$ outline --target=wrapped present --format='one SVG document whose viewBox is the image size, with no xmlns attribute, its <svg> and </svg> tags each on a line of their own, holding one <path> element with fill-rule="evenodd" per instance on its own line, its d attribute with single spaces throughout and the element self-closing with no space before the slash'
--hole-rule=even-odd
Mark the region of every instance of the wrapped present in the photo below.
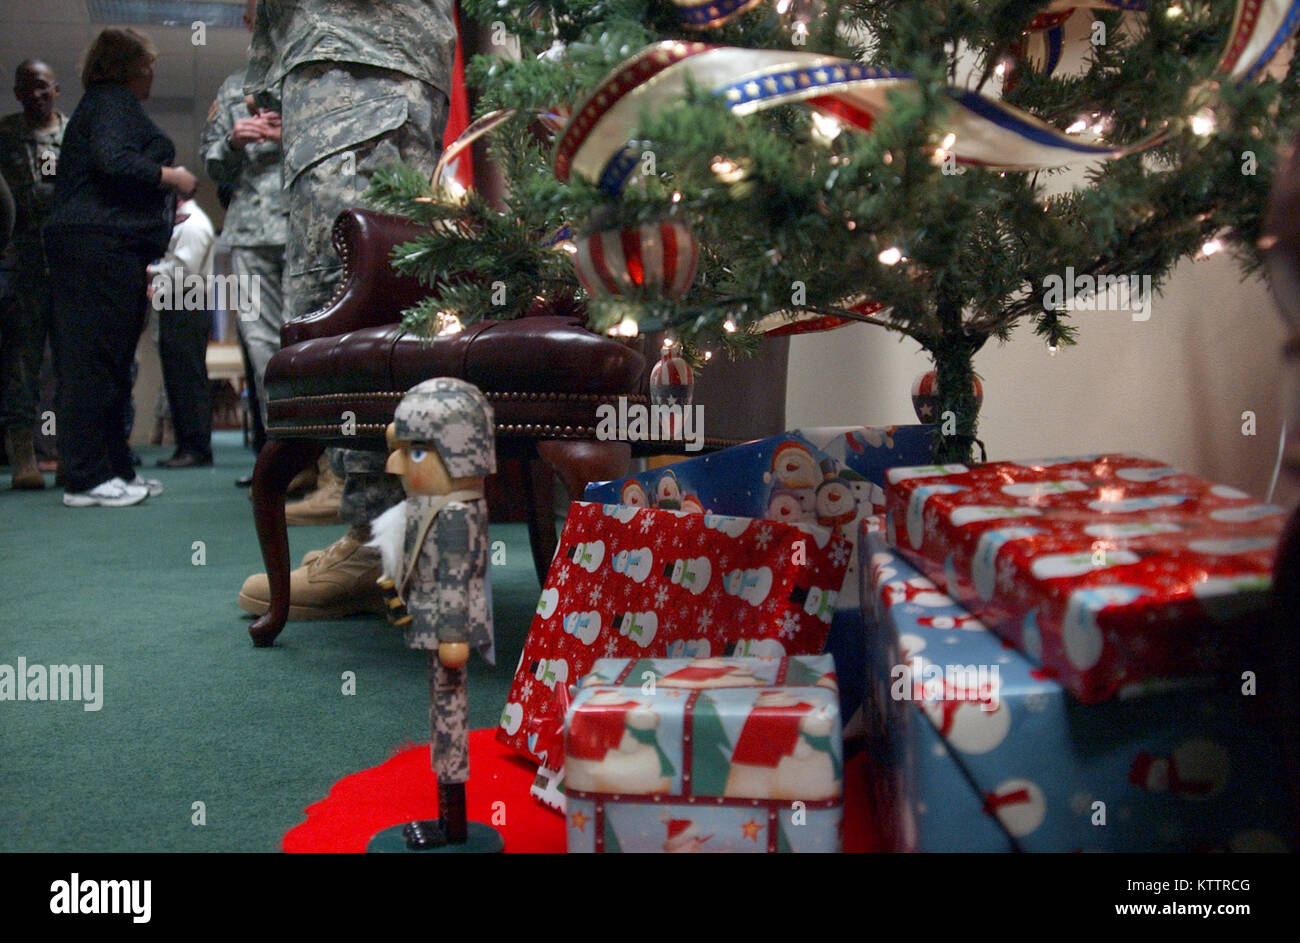
<svg viewBox="0 0 1300 943">
<path fill-rule="evenodd" d="M 584 497 L 591 501 L 769 519 L 789 523 L 811 523 L 831 529 L 855 546 L 860 520 L 883 516 L 885 473 L 890 466 L 928 460 L 933 426 L 913 426 L 816 428 L 795 430 L 614 481 L 589 484 Z M 856 555 L 851 558 L 840 594 L 840 606 L 857 608 Z"/>
<path fill-rule="evenodd" d="M 824 649 L 849 553 L 849 543 L 822 528 L 708 514 L 576 502 L 571 505 L 503 713 L 499 738 L 557 770 L 560 766 L 560 738 L 569 685 L 588 672 L 599 657 L 669 657 L 816 654 Z"/>
<path fill-rule="evenodd" d="M 966 773 L 937 732 L 915 709 L 901 715 L 902 725 L 891 731 L 884 753 L 875 756 L 869 781 L 876 822 L 887 851 L 945 853 L 1008 853 L 1016 850 L 1013 842 L 996 820 L 986 814 L 981 796 L 972 788 Z"/>
<path fill-rule="evenodd" d="M 716 852 L 838 852 L 843 808 L 843 762 L 837 692 L 832 660 L 828 656 L 688 659 L 600 659 L 583 681 L 565 721 L 566 828 L 570 852 Z"/>
<path fill-rule="evenodd" d="M 1203 675 L 1232 664 L 1228 639 L 1249 636 L 1251 624 L 1266 606 L 1272 562 L 1283 519 L 1283 509 L 1261 503 L 1246 494 L 1148 459 L 1119 455 L 963 465 L 904 467 L 889 470 L 887 528 L 890 541 L 971 613 L 1045 669 L 1080 700 L 1091 703 L 1111 698 L 1121 687 L 1148 679 Z"/>
<path fill-rule="evenodd" d="M 1241 681 L 1226 690 L 1203 678 L 1132 687 L 1124 697 L 1090 705 L 1079 702 L 1056 681 L 965 613 L 874 533 L 862 537 L 869 575 L 863 581 L 864 617 L 873 626 L 871 714 L 883 719 L 877 754 L 896 778 L 891 820 L 904 837 L 941 826 L 915 815 L 917 800 L 932 813 L 936 802 L 918 794 L 908 804 L 905 793 L 924 787 L 934 770 L 926 740 L 937 736 L 977 791 L 978 805 L 1014 849 L 1029 851 L 1178 851 L 1285 848 L 1286 812 L 1282 755 L 1257 699 Z M 970 810 L 945 805 L 943 818 L 957 816 L 970 823 Z"/>
</svg>

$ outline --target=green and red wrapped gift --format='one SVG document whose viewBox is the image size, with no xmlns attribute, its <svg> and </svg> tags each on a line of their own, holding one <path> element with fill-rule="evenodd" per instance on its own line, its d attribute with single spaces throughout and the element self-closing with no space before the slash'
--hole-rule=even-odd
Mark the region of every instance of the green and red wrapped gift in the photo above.
<svg viewBox="0 0 1300 943">
<path fill-rule="evenodd" d="M 583 681 L 565 721 L 566 830 L 570 852 L 716 852 L 838 851 L 843 810 L 843 751 L 836 681 L 830 656 L 778 658 L 601 659 Z"/>
</svg>

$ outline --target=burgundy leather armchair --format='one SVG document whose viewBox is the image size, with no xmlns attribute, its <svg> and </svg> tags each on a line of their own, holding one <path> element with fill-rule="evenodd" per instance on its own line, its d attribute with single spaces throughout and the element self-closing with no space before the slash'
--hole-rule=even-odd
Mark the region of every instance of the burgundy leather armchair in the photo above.
<svg viewBox="0 0 1300 943">
<path fill-rule="evenodd" d="M 436 376 L 457 376 L 477 385 L 494 406 L 498 457 L 520 457 L 526 466 L 524 502 L 535 569 L 543 579 L 557 545 L 553 510 L 548 500 L 551 469 L 558 474 L 572 499 L 580 499 L 587 483 L 626 475 L 633 448 L 629 443 L 596 440 L 597 407 L 623 398 L 644 403 L 645 359 L 632 347 L 585 329 L 581 313 L 545 313 L 510 321 L 482 321 L 456 334 L 429 339 L 408 334 L 399 324 L 401 311 L 430 293 L 418 280 L 397 274 L 390 264 L 391 248 L 414 237 L 417 227 L 408 220 L 354 208 L 338 216 L 332 237 L 346 268 L 339 289 L 326 307 L 285 323 L 281 350 L 268 365 L 265 382 L 269 440 L 257 459 L 252 490 L 256 528 L 271 589 L 270 610 L 250 626 L 255 645 L 270 646 L 287 621 L 290 562 L 284 512 L 285 490 L 293 475 L 331 445 L 354 448 L 385 447 L 384 432 L 403 393 L 418 382 Z"/>
</svg>

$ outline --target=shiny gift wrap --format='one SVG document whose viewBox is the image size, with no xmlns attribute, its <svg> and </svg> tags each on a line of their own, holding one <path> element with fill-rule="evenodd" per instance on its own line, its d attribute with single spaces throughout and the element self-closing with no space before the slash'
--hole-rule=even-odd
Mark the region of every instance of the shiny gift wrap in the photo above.
<svg viewBox="0 0 1300 943">
<path fill-rule="evenodd" d="M 836 680 L 829 656 L 780 658 L 600 659 L 583 681 L 565 721 L 566 830 L 570 852 L 833 852 L 841 847 L 843 760 Z"/>
<path fill-rule="evenodd" d="M 856 609 L 858 588 L 856 550 L 859 521 L 883 515 L 885 503 L 885 472 L 892 466 L 918 463 L 929 458 L 933 425 L 902 425 L 867 427 L 819 427 L 798 429 L 613 481 L 588 484 L 586 500 L 770 519 L 787 523 L 815 524 L 831 529 L 854 547 L 836 605 Z"/>
<path fill-rule="evenodd" d="M 1233 670 L 1256 628 L 1262 628 L 1274 553 L 1283 521 L 1282 509 L 1156 461 L 1124 455 L 1095 456 L 965 465 L 902 467 L 888 471 L 888 540 L 968 611 L 1038 664 L 1077 698 L 1088 703 L 1103 701 L 1130 684 L 1154 678 L 1178 678 Z"/>
<path fill-rule="evenodd" d="M 678 511 L 576 502 L 571 505 L 502 716 L 498 739 L 537 758 L 553 771 L 561 768 L 562 728 L 569 686 L 585 675 L 600 657 L 714 657 L 726 654 L 755 655 L 819 654 L 824 648 L 850 551 L 849 542 L 820 527 Z"/>
<path fill-rule="evenodd" d="M 1085 705 L 982 626 L 872 533 L 862 537 L 867 565 L 862 594 L 864 618 L 872 637 L 870 705 L 884 774 L 877 789 L 888 833 L 901 850 L 965 850 L 992 826 L 1001 833 L 1003 848 L 1027 851 L 1141 851 L 1286 850 L 1286 807 L 1280 745 L 1261 699 L 1236 684 L 1216 686 L 1209 678 L 1160 683 L 1101 704 Z M 955 762 L 963 776 L 938 767 Z"/>
</svg>

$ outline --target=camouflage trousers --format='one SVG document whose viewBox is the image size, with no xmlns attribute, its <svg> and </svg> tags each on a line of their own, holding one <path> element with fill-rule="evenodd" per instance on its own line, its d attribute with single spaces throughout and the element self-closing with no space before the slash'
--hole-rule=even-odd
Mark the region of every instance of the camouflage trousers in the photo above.
<svg viewBox="0 0 1300 943">
<path fill-rule="evenodd" d="M 369 523 L 385 511 L 406 499 L 401 479 L 384 471 L 388 456 L 385 450 L 376 451 L 333 448 L 327 450 L 327 456 L 332 473 L 344 482 L 339 514 L 340 519 L 349 525 L 351 537 L 364 541 L 370 538 Z"/>
<path fill-rule="evenodd" d="M 285 318 L 284 275 L 285 249 L 279 245 L 261 246 L 237 246 L 231 248 L 231 266 L 239 284 L 251 284 L 255 278 L 258 288 L 253 297 L 257 299 L 257 310 L 240 311 L 237 324 L 240 335 L 247 350 L 263 420 L 265 426 L 267 402 L 264 393 L 264 378 L 267 364 L 280 347 L 280 330 Z"/>
<path fill-rule="evenodd" d="M 464 784 L 469 776 L 468 737 L 468 705 L 465 668 L 449 669 L 442 665 L 435 650 L 429 653 L 429 710 L 431 735 L 431 765 L 438 784 Z"/>
<path fill-rule="evenodd" d="M 435 87 L 403 74 L 357 64 L 318 62 L 297 67 L 284 78 L 281 92 L 284 154 L 283 171 L 288 197 L 289 229 L 285 255 L 285 317 L 298 316 L 325 307 L 342 278 L 342 263 L 332 244 L 332 225 L 341 211 L 364 203 L 363 195 L 376 168 L 402 161 L 418 166 L 430 177 L 440 154 L 448 110 L 448 97 Z M 387 456 L 384 451 L 331 450 L 330 465 L 345 482 L 340 517 L 350 525 L 353 538 L 368 539 L 370 520 L 405 497 L 399 479 L 382 472 Z"/>
<path fill-rule="evenodd" d="M 47 339 L 52 328 L 53 278 L 46 271 L 43 255 L 38 245 L 15 253 L 18 265 L 10 274 L 8 297 L 0 297 L 0 425 L 33 428 L 37 420 L 40 373 Z"/>
<path fill-rule="evenodd" d="M 377 68 L 345 63 L 314 62 L 295 69 L 282 81 L 284 184 L 288 192 L 289 228 L 286 257 L 288 311 L 295 317 L 326 305 L 342 275 L 342 263 L 332 244 L 332 227 L 337 216 L 346 209 L 364 204 L 363 195 L 375 170 L 401 161 L 412 164 L 431 176 L 441 151 L 441 141 L 449 110 L 446 94 L 414 78 Z"/>
</svg>

